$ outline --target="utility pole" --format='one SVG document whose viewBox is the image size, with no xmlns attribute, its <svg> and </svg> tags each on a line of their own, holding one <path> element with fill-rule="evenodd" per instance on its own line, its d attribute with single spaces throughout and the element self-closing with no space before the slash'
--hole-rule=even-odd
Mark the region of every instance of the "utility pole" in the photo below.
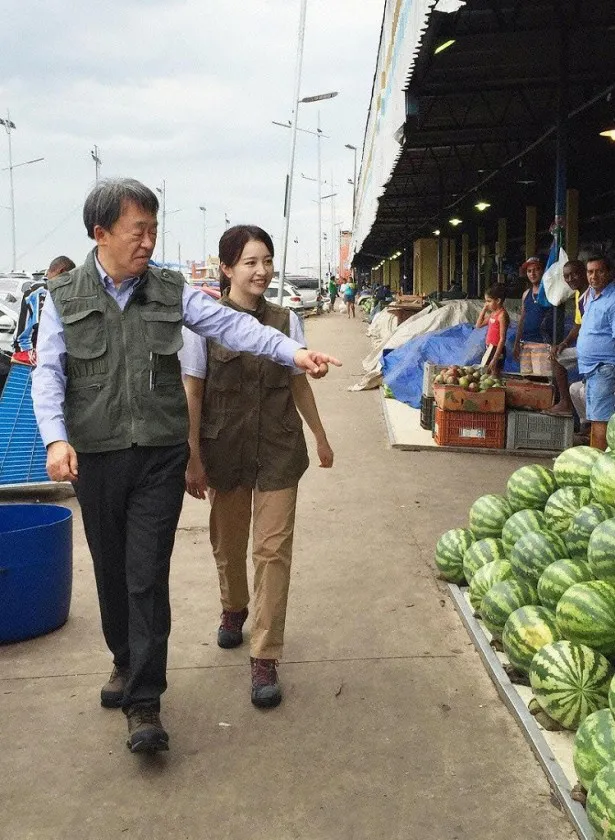
<svg viewBox="0 0 615 840">
<path fill-rule="evenodd" d="M 203 215 L 203 262 L 205 274 L 207 270 L 207 256 L 206 223 L 206 206 L 201 206 L 199 208 Z"/>
<path fill-rule="evenodd" d="M 95 178 L 96 182 L 99 182 L 100 168 L 102 161 L 99 154 L 99 150 L 96 144 L 93 149 L 90 153 L 95 163 Z"/>
<path fill-rule="evenodd" d="M 225 218 L 224 216 L 225 224 L 225 229 L 228 229 L 230 226 L 230 220 L 228 217 L 227 213 L 225 211 Z"/>
<path fill-rule="evenodd" d="M 165 266 L 165 244 L 166 222 L 166 180 L 162 180 L 162 188 L 156 188 L 156 191 L 162 196 L 162 265 Z"/>
</svg>

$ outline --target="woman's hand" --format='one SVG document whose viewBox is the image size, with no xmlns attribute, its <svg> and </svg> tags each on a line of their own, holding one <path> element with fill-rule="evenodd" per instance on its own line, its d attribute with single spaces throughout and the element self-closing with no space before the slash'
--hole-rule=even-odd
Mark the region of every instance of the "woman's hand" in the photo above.
<svg viewBox="0 0 615 840">
<path fill-rule="evenodd" d="M 199 455 L 191 455 L 188 462 L 185 475 L 186 491 L 192 496 L 198 499 L 205 499 L 207 491 L 207 477 Z"/>
<path fill-rule="evenodd" d="M 316 441 L 317 452 L 320 462 L 320 467 L 325 468 L 330 468 L 333 466 L 334 458 L 334 454 L 332 449 L 326 438 Z"/>
</svg>

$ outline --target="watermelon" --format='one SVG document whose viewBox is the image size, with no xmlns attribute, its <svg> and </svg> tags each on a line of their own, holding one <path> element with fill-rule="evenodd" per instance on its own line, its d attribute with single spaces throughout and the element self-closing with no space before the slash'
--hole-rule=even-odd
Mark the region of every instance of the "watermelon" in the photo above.
<svg viewBox="0 0 615 840">
<path fill-rule="evenodd" d="M 615 509 L 609 506 L 594 502 L 582 507 L 575 515 L 569 528 L 564 537 L 567 546 L 571 557 L 586 560 L 590 536 L 595 528 L 602 522 L 615 516 Z"/>
<path fill-rule="evenodd" d="M 586 807 L 586 811 L 589 822 L 595 833 L 595 840 L 615 840 L 615 762 L 610 762 L 596 774 L 588 792 Z"/>
<path fill-rule="evenodd" d="M 608 707 L 608 689 L 613 673 L 610 663 L 605 657 L 585 645 L 572 644 L 568 641 L 558 641 L 542 647 L 533 658 L 529 671 L 530 683 L 536 700 L 547 715 L 568 729 L 574 730 L 591 713 Z"/>
<path fill-rule="evenodd" d="M 615 414 L 611 416 L 611 417 L 607 425 L 607 437 L 608 449 L 615 450 Z"/>
<path fill-rule="evenodd" d="M 460 583 L 464 581 L 463 566 L 463 556 L 474 540 L 472 533 L 468 529 L 460 528 L 455 528 L 444 533 L 438 541 L 436 548 L 435 562 L 443 577 L 447 580 L 454 583 Z"/>
<path fill-rule="evenodd" d="M 587 555 L 589 567 L 594 577 L 615 584 L 615 518 L 611 518 L 598 525 L 593 531 L 589 539 Z"/>
<path fill-rule="evenodd" d="M 590 488 L 595 500 L 598 502 L 609 505 L 615 505 L 615 452 L 610 452 L 600 454 L 595 463 L 590 476 Z"/>
<path fill-rule="evenodd" d="M 590 478 L 592 469 L 601 451 L 589 446 L 575 446 L 564 451 L 555 459 L 553 471 L 557 482 L 560 487 L 574 486 L 590 488 Z"/>
<path fill-rule="evenodd" d="M 568 530 L 574 517 L 581 507 L 594 501 L 589 487 L 579 487 L 569 486 L 558 490 L 550 496 L 545 506 L 544 513 L 549 529 L 562 534 Z"/>
<path fill-rule="evenodd" d="M 548 499 L 558 488 L 553 471 L 539 465 L 529 465 L 517 469 L 510 477 L 507 484 L 507 495 L 511 508 L 515 511 L 526 509 L 543 509 Z"/>
<path fill-rule="evenodd" d="M 581 560 L 564 558 L 554 562 L 545 568 L 538 581 L 537 590 L 540 603 L 554 611 L 561 597 L 568 588 L 576 583 L 592 580 L 593 576 L 587 563 Z"/>
<path fill-rule="evenodd" d="M 615 719 L 611 713 L 610 709 L 602 708 L 590 714 L 580 723 L 574 740 L 573 761 L 578 778 L 582 786 L 588 790 L 596 774 L 605 766 L 612 761 L 615 754 Z"/>
<path fill-rule="evenodd" d="M 575 584 L 567 589 L 560 599 L 556 611 L 558 629 L 561 636 L 570 641 L 591 647 L 607 656 L 615 655 L 615 586 L 601 579 Z"/>
<path fill-rule="evenodd" d="M 515 576 L 520 579 L 528 580 L 536 585 L 541 575 L 548 566 L 555 561 L 566 557 L 568 552 L 564 541 L 560 535 L 550 531 L 527 533 L 516 542 L 510 555 L 510 562 Z"/>
<path fill-rule="evenodd" d="M 477 541 L 470 546 L 464 554 L 463 563 L 463 570 L 466 581 L 470 584 L 474 575 L 478 569 L 487 564 L 496 560 L 501 560 L 505 559 L 505 553 L 503 544 L 501 540 L 493 538 L 486 538 Z"/>
<path fill-rule="evenodd" d="M 538 595 L 535 588 L 528 582 L 518 580 L 513 577 L 494 584 L 482 598 L 480 610 L 483 622 L 494 638 L 501 639 L 503 628 L 509 616 L 516 610 L 523 606 L 538 605 Z"/>
<path fill-rule="evenodd" d="M 513 514 L 506 522 L 502 531 L 502 539 L 506 551 L 510 552 L 517 540 L 527 533 L 548 530 L 548 527 L 543 513 L 540 511 L 525 509 Z"/>
<path fill-rule="evenodd" d="M 518 670 L 524 673 L 528 673 L 534 656 L 544 645 L 553 643 L 561 638 L 557 628 L 555 614 L 550 610 L 544 607 L 531 605 L 519 608 L 510 615 L 505 624 L 502 634 L 502 644 L 511 664 Z"/>
<path fill-rule="evenodd" d="M 469 587 L 469 596 L 470 602 L 476 612 L 480 612 L 483 597 L 495 583 L 512 577 L 512 570 L 510 564 L 507 560 L 496 560 L 485 565 L 478 569 L 473 577 Z"/>
<path fill-rule="evenodd" d="M 476 500 L 469 509 L 469 521 L 470 529 L 474 535 L 475 539 L 479 540 L 490 537 L 499 538 L 506 520 L 511 516 L 512 511 L 506 497 L 498 494 L 487 494 Z"/>
</svg>

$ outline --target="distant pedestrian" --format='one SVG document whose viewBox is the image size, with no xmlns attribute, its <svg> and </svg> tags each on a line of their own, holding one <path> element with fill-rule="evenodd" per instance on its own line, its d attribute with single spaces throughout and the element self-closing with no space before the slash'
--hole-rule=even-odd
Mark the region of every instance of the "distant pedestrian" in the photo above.
<svg viewBox="0 0 615 840">
<path fill-rule="evenodd" d="M 283 699 L 276 668 L 282 655 L 290 574 L 298 482 L 309 464 L 300 413 L 314 435 L 321 467 L 332 467 L 334 456 L 323 427 L 309 382 L 299 369 L 291 370 L 269 360 L 229 351 L 213 340 L 204 340 L 184 330 L 184 346 L 180 353 L 190 417 L 190 457 L 186 473 L 186 490 L 197 499 L 210 495 L 210 538 L 218 572 L 221 593 L 222 615 L 217 637 L 220 648 L 233 648 L 243 643 L 242 627 L 248 616 L 247 553 L 251 522 L 253 535 L 252 556 L 254 567 L 254 607 L 250 642 L 252 703 L 259 707 L 274 707 Z M 273 243 L 264 229 L 242 225 L 227 229 L 219 244 L 220 267 L 230 286 L 221 301 L 223 308 L 247 313 L 257 322 L 274 326 L 302 342 L 302 323 L 294 313 L 271 303 L 263 296 L 273 277 Z"/>
<path fill-rule="evenodd" d="M 338 287 L 335 278 L 336 277 L 331 273 L 329 280 L 328 288 L 330 300 L 331 311 L 335 311 L 335 301 L 338 295 Z"/>
<path fill-rule="evenodd" d="M 494 284 L 485 292 L 485 304 L 476 323 L 476 329 L 487 325 L 486 344 L 486 350 L 481 362 L 482 366 L 486 367 L 490 374 L 499 376 L 506 356 L 506 337 L 510 319 L 504 305 L 506 298 L 506 287 L 502 284 Z"/>
<path fill-rule="evenodd" d="M 83 215 L 87 233 L 97 243 L 83 265 L 49 282 L 49 295 L 41 317 L 38 345 L 39 363 L 33 374 L 34 407 L 42 439 L 47 448 L 47 471 L 52 480 L 73 482 L 80 505 L 88 544 L 93 558 L 104 636 L 114 660 L 113 673 L 99 695 L 103 707 L 122 707 L 128 720 L 128 746 L 132 752 L 167 750 L 169 739 L 159 717 L 161 695 L 166 689 L 167 648 L 171 625 L 168 570 L 185 489 L 185 471 L 188 458 L 188 411 L 177 352 L 182 347 L 182 326 L 223 343 L 231 355 L 242 350 L 267 356 L 285 368 L 307 370 L 319 376 L 326 372 L 328 363 L 340 364 L 329 356 L 301 348 L 301 344 L 249 316 L 224 307 L 197 288 L 188 286 L 181 273 L 149 266 L 156 242 L 158 201 L 154 192 L 134 179 L 100 181 L 86 199 Z M 217 372 L 223 382 L 225 374 L 222 368 Z"/>
<path fill-rule="evenodd" d="M 356 283 L 350 276 L 343 287 L 343 298 L 347 311 L 347 317 L 355 318 Z"/>
</svg>

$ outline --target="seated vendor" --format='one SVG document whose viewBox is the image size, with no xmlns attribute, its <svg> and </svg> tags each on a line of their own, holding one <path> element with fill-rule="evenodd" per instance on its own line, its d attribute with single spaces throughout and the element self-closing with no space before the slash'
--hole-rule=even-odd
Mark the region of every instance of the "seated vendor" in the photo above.
<svg viewBox="0 0 615 840">
<path fill-rule="evenodd" d="M 577 368 L 578 358 L 576 344 L 589 292 L 585 264 L 580 260 L 570 260 L 563 266 L 563 275 L 566 282 L 575 294 L 575 310 L 574 323 L 570 331 L 560 343 L 552 349 L 552 364 L 553 374 L 558 390 L 558 401 L 547 413 L 555 415 L 570 415 L 573 407 L 570 392 L 568 377 L 569 372 Z"/>
<path fill-rule="evenodd" d="M 603 450 L 607 448 L 606 433 L 608 421 L 615 412 L 615 285 L 612 281 L 612 268 L 608 259 L 602 255 L 588 258 L 587 265 L 587 278 L 590 289 L 577 341 L 578 366 L 585 379 L 587 419 L 591 422 L 591 445 Z"/>
<path fill-rule="evenodd" d="M 525 274 L 531 286 L 522 296 L 521 314 L 519 320 L 513 350 L 513 357 L 520 362 L 520 370 L 522 374 L 546 377 L 551 375 L 551 345 L 547 343 L 544 328 L 545 319 L 551 307 L 544 307 L 539 301 L 539 295 L 540 285 L 544 271 L 541 261 L 538 257 L 530 257 L 522 265 L 520 271 Z"/>
</svg>

